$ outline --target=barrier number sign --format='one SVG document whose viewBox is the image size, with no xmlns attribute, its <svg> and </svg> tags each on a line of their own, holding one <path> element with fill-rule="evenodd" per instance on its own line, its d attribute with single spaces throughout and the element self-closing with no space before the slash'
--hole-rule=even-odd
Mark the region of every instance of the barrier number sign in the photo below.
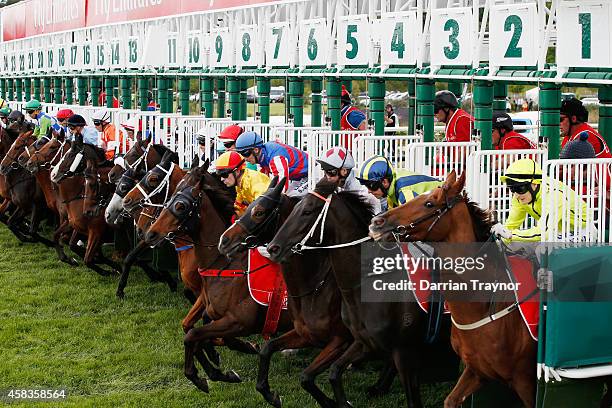
<svg viewBox="0 0 612 408">
<path fill-rule="evenodd" d="M 125 66 L 124 62 L 124 58 L 122 54 L 123 51 L 121 42 L 119 38 L 113 38 L 109 44 L 110 50 L 110 64 L 111 68 L 122 68 Z"/>
<path fill-rule="evenodd" d="M 610 30 L 609 25 L 612 21 L 610 4 L 606 1 L 601 0 L 576 3 L 561 2 L 557 14 L 557 39 L 557 53 L 556 58 L 558 66 L 567 67 L 612 67 Z"/>
<path fill-rule="evenodd" d="M 472 8 L 468 7 L 463 8 L 441 9 L 434 10 L 431 17 L 431 64 L 435 66 L 450 65 L 472 65 L 473 37 L 473 29 Z"/>
<path fill-rule="evenodd" d="M 253 25 L 248 26 L 241 26 L 237 32 L 236 43 L 236 65 L 239 67 L 255 67 L 258 65 L 257 60 L 257 56 L 259 52 L 259 42 L 257 36 L 257 26 Z"/>
<path fill-rule="evenodd" d="M 233 65 L 232 63 L 233 49 L 232 38 L 228 27 L 224 27 L 210 32 L 209 42 L 211 49 L 209 62 L 211 67 L 228 67 Z"/>
<path fill-rule="evenodd" d="M 178 52 L 180 44 L 179 37 L 179 33 L 177 32 L 168 31 L 166 37 L 166 43 L 165 41 L 166 49 L 166 53 L 165 66 L 173 68 L 179 67 L 181 65 L 181 61 L 183 54 Z"/>
<path fill-rule="evenodd" d="M 106 45 L 105 43 L 100 41 L 96 45 L 95 50 L 95 65 L 100 68 L 104 69 L 107 61 L 106 56 Z"/>
<path fill-rule="evenodd" d="M 197 30 L 188 32 L 185 44 L 186 49 L 184 53 L 186 61 L 185 62 L 185 66 L 192 68 L 200 68 L 204 65 L 202 63 L 204 55 L 203 45 L 201 31 Z"/>
<path fill-rule="evenodd" d="M 129 36 L 127 43 L 127 64 L 126 64 L 128 68 L 137 68 L 140 66 L 141 56 L 140 58 L 141 53 L 139 37 L 135 36 Z"/>
<path fill-rule="evenodd" d="M 368 65 L 370 61 L 370 25 L 368 21 L 367 15 L 358 15 L 354 16 L 347 16 L 341 17 L 338 24 L 337 51 L 337 56 L 338 64 L 343 66 L 364 65 Z"/>
<path fill-rule="evenodd" d="M 83 41 L 85 42 L 81 45 L 82 51 L 81 56 L 82 54 L 82 64 L 85 69 L 91 69 L 93 66 L 94 59 L 93 55 L 94 49 L 92 43 L 89 41 Z"/>
<path fill-rule="evenodd" d="M 268 24 L 266 28 L 265 53 L 266 57 L 266 66 L 273 67 L 288 67 L 290 63 L 290 35 L 289 24 L 287 21 L 282 23 L 278 23 Z"/>
<path fill-rule="evenodd" d="M 303 21 L 300 25 L 298 50 L 299 48 L 299 60 L 301 66 L 326 66 L 327 62 L 329 40 L 327 31 L 326 20 L 322 18 L 320 19 L 309 20 Z"/>
<path fill-rule="evenodd" d="M 393 13 L 383 14 L 380 26 L 381 34 L 380 44 L 381 56 L 381 63 L 384 65 L 415 65 L 417 61 L 417 53 L 416 12 L 402 12 L 400 13 Z"/>
<path fill-rule="evenodd" d="M 490 25 L 490 39 L 489 56 L 490 63 L 495 66 L 537 66 L 538 52 L 538 21 L 536 3 L 529 3 L 524 5 L 506 5 L 492 6 L 490 21 L 499 23 Z"/>
</svg>

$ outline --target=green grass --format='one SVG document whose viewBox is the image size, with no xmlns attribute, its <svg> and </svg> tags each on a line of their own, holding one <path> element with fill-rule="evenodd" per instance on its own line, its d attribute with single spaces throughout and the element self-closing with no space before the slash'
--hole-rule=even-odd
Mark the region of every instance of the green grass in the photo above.
<svg viewBox="0 0 612 408">
<path fill-rule="evenodd" d="M 10 406 L 124 407 L 266 407 L 255 388 L 258 358 L 220 349 L 223 367 L 236 370 L 244 381 L 240 384 L 210 383 L 210 394 L 201 393 L 183 375 L 183 337 L 180 321 L 189 309 L 187 301 L 178 293 L 171 293 L 165 285 L 152 283 L 138 270 L 132 272 L 124 301 L 115 298 L 117 277 L 101 277 L 83 267 L 69 267 L 57 261 L 54 251 L 37 244 L 20 244 L 3 225 L 0 229 L 0 383 L 0 389 L 67 388 L 69 397 L 63 402 L 16 404 Z M 281 393 L 285 407 L 316 407 L 315 402 L 299 387 L 299 373 L 315 355 L 313 351 L 304 351 L 295 356 L 276 355 L 272 362 L 271 387 Z M 346 389 L 355 407 L 395 407 L 404 405 L 404 397 L 397 380 L 388 396 L 368 401 L 363 390 L 377 379 L 375 370 L 369 367 L 361 371 L 349 371 L 345 376 Z M 450 383 L 435 386 L 424 386 L 422 394 L 427 407 L 439 407 L 450 388 Z M 327 375 L 323 374 L 319 381 L 328 393 Z M 252 337 L 254 341 L 262 342 L 260 337 Z"/>
</svg>

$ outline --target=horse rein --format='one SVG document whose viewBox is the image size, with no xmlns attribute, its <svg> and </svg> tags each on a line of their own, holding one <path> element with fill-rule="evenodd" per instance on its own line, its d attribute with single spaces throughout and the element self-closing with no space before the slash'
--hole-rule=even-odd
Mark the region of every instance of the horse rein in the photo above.
<svg viewBox="0 0 612 408">
<path fill-rule="evenodd" d="M 170 178 L 172 174 L 176 164 L 172 161 L 170 168 L 167 170 L 163 168 L 159 163 L 153 170 L 156 168 L 164 172 L 165 175 L 160 184 L 149 193 L 147 193 L 141 185 L 142 181 L 137 184 L 136 187 L 144 197 L 140 200 L 140 204 L 142 207 L 146 206 L 163 208 L 168 198 L 170 191 Z M 161 192 L 165 187 L 165 192 L 164 199 L 161 204 L 152 203 L 151 198 Z"/>
</svg>

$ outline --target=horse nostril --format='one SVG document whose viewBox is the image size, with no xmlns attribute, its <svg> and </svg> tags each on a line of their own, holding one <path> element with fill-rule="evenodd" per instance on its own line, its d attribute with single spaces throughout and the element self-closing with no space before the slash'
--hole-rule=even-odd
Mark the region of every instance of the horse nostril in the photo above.
<svg viewBox="0 0 612 408">
<path fill-rule="evenodd" d="M 270 254 L 278 254 L 280 251 L 280 246 L 278 245 L 268 245 L 267 249 Z"/>
<path fill-rule="evenodd" d="M 145 240 L 146 242 L 150 242 L 156 239 L 158 235 L 157 232 L 153 231 L 148 231 L 145 236 Z"/>
<path fill-rule="evenodd" d="M 229 237 L 228 237 L 224 235 L 224 236 L 221 237 L 221 243 L 222 245 L 226 245 L 228 244 L 230 240 Z"/>
<path fill-rule="evenodd" d="M 372 221 L 375 226 L 380 227 L 385 224 L 385 219 L 382 217 L 375 217 Z"/>
</svg>

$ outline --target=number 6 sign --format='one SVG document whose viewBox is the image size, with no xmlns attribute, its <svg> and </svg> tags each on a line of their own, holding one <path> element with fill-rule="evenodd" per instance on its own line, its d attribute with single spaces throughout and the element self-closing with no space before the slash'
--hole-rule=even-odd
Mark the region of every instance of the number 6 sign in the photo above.
<svg viewBox="0 0 612 408">
<path fill-rule="evenodd" d="M 344 66 L 363 65 L 369 65 L 370 59 L 370 25 L 368 21 L 367 15 L 358 15 L 354 16 L 341 16 L 338 24 L 337 51 L 337 55 L 338 65 Z"/>
<path fill-rule="evenodd" d="M 329 40 L 327 34 L 327 27 L 325 19 L 304 20 L 300 25 L 299 36 L 299 59 L 301 67 L 314 66 L 325 66 L 327 62 L 328 46 Z"/>
<path fill-rule="evenodd" d="M 435 66 L 452 65 L 461 65 L 463 66 L 472 65 L 473 39 L 473 27 L 472 8 L 468 7 L 463 8 L 435 9 L 432 14 L 431 21 L 431 64 Z"/>
</svg>

